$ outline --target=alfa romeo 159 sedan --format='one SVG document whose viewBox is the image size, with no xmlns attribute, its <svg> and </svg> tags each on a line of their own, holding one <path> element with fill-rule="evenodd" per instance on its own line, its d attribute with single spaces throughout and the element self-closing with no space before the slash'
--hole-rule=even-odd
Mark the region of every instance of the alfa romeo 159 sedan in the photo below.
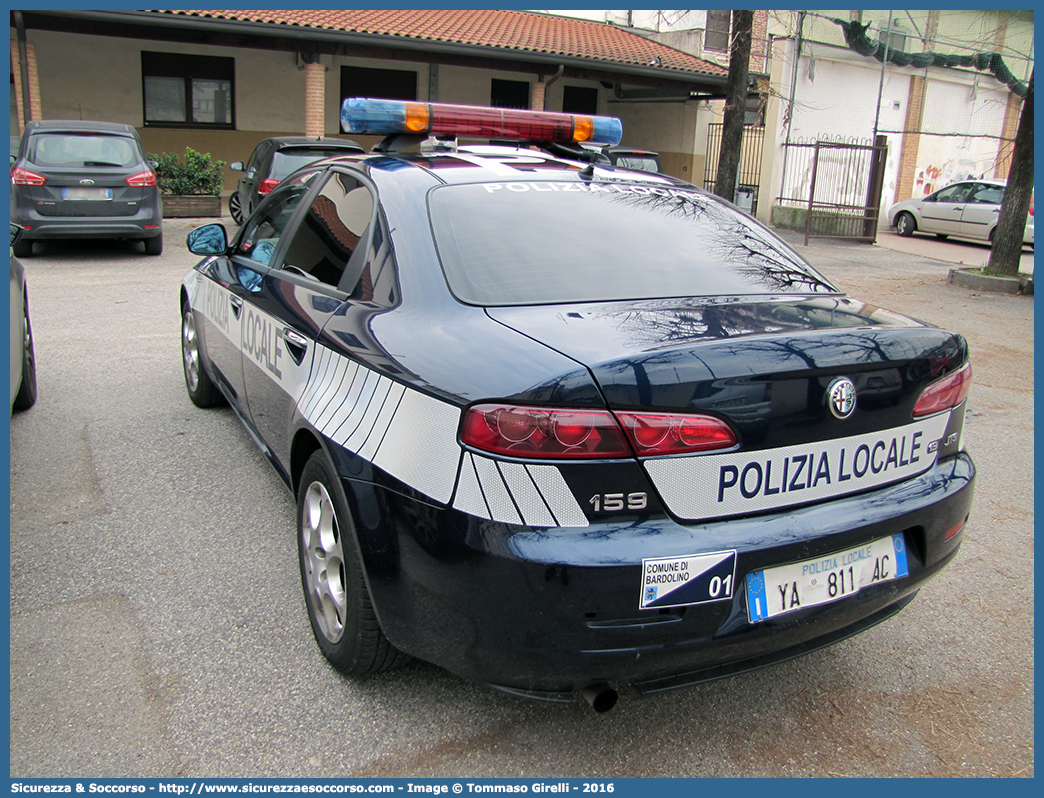
<svg viewBox="0 0 1044 798">
<path fill-rule="evenodd" d="M 205 257 L 187 276 L 180 291 L 184 369 L 189 396 L 200 407 L 228 401 L 297 498 L 299 569 L 317 646 L 335 667 L 354 677 L 374 673 L 414 656 L 517 695 L 564 702 L 583 694 L 601 711 L 623 696 L 648 694 L 776 662 L 841 640 L 892 616 L 958 552 L 972 500 L 975 471 L 961 434 L 971 373 L 964 337 L 848 297 L 771 232 L 726 202 L 667 176 L 575 161 L 541 150 L 547 142 L 616 144 L 622 131 L 618 119 L 350 98 L 341 112 L 345 133 L 387 135 L 374 151 L 311 163 L 273 191 L 230 241 L 221 225 L 199 227 L 189 237 L 190 250 Z M 456 143 L 466 136 L 519 141 L 518 147 Z"/>
</svg>

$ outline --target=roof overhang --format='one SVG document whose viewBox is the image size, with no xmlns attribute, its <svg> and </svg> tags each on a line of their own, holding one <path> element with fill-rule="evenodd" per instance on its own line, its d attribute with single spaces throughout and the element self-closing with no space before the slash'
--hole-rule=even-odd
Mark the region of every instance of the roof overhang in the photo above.
<svg viewBox="0 0 1044 798">
<path fill-rule="evenodd" d="M 670 90 L 679 99 L 688 94 L 721 95 L 727 76 L 673 70 L 667 73 L 662 67 L 602 61 L 595 59 L 483 45 L 259 22 L 183 16 L 135 10 L 61 10 L 20 10 L 26 28 L 125 38 L 200 44 L 215 46 L 274 50 L 442 64 L 496 70 L 533 73 L 550 76 L 563 66 L 563 77 Z"/>
</svg>

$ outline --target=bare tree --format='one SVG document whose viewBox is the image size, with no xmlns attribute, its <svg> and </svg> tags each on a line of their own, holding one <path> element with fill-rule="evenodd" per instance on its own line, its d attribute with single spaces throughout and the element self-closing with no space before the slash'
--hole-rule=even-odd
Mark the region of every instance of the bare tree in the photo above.
<svg viewBox="0 0 1044 798">
<path fill-rule="evenodd" d="M 748 91 L 748 78 L 754 10 L 733 10 L 732 15 L 732 33 L 729 70 L 727 82 L 722 131 L 722 140 L 714 189 L 714 193 L 730 202 L 734 202 L 739 170 L 745 113 Z"/>
<path fill-rule="evenodd" d="M 1014 276 L 1018 274 L 1024 231 L 1034 186 L 1034 163 L 1033 74 L 1032 72 L 1021 113 L 1012 155 L 1012 162 L 998 222 L 993 239 L 993 244 L 987 271 L 1001 275 Z"/>
</svg>

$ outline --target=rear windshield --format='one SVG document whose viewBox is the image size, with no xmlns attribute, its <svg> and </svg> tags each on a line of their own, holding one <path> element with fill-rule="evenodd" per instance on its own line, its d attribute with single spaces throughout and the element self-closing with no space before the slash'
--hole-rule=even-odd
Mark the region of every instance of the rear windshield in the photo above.
<svg viewBox="0 0 1044 798">
<path fill-rule="evenodd" d="M 138 146 L 134 140 L 126 137 L 94 133 L 84 134 L 63 132 L 59 133 L 42 133 L 32 136 L 26 157 L 31 163 L 41 166 L 67 166 L 71 167 L 98 166 L 128 167 L 142 162 Z"/>
<path fill-rule="evenodd" d="M 277 151 L 274 155 L 271 172 L 269 177 L 280 180 L 299 168 L 328 157 L 347 154 L 354 151 L 350 149 L 340 148 L 291 148 Z"/>
<path fill-rule="evenodd" d="M 451 290 L 461 301 L 481 305 L 520 305 L 696 296 L 832 293 L 838 290 L 767 229 L 712 196 L 682 188 L 616 183 L 526 183 L 448 185 L 431 191 L 429 206 L 438 252 Z"/>
</svg>

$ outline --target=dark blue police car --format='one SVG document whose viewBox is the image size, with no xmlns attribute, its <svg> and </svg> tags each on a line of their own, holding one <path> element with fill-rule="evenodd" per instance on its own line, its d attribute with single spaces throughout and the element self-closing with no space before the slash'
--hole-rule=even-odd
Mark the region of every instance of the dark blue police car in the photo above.
<svg viewBox="0 0 1044 798">
<path fill-rule="evenodd" d="M 296 496 L 301 574 L 312 627 L 322 653 L 342 672 L 364 676 L 413 656 L 516 694 L 561 701 L 583 693 L 602 711 L 621 694 L 647 694 L 775 662 L 830 644 L 890 617 L 957 553 L 970 510 L 975 472 L 961 435 L 971 371 L 964 337 L 848 297 L 767 229 L 719 199 L 670 177 L 569 160 L 539 147 L 620 141 L 617 119 L 420 103 L 348 99 L 341 115 L 346 133 L 388 135 L 371 153 L 338 157 L 307 166 L 271 192 L 230 242 L 220 224 L 198 228 L 188 237 L 191 251 L 208 256 L 187 275 L 180 293 L 184 367 L 189 396 L 200 407 L 228 400 Z M 520 142 L 519 147 L 455 145 L 468 136 Z"/>
</svg>

